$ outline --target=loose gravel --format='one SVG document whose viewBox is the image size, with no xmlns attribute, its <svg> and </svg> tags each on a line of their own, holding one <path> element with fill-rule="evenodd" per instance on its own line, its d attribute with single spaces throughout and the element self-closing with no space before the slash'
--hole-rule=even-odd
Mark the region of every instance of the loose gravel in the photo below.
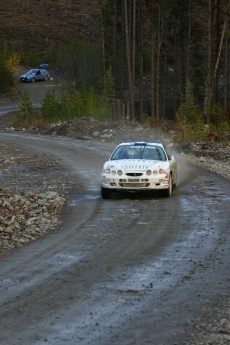
<svg viewBox="0 0 230 345">
<path fill-rule="evenodd" d="M 0 143 L 0 244 L 0 251 L 6 250 L 25 245 L 33 241 L 58 227 L 61 223 L 61 215 L 67 205 L 68 201 L 71 197 L 71 193 L 78 188 L 76 178 L 57 160 L 49 156 L 35 154 L 29 150 L 23 149 L 15 145 L 5 145 Z"/>
</svg>

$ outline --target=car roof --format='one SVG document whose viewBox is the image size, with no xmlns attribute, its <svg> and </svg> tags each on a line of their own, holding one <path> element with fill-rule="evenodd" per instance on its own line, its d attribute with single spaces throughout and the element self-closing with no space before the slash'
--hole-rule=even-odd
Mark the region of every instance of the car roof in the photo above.
<svg viewBox="0 0 230 345">
<path fill-rule="evenodd" d="M 44 71 L 48 73 L 48 71 L 46 69 L 42 68 L 32 68 L 26 72 L 30 72 L 33 71 L 34 72 L 39 71 L 44 72 Z"/>
<path fill-rule="evenodd" d="M 162 143 L 158 142 L 150 142 L 139 141 L 135 142 L 128 142 L 119 144 L 118 146 L 128 146 L 126 145 L 131 146 L 152 146 L 150 145 L 155 146 L 159 146 L 164 147 L 164 145 Z"/>
</svg>

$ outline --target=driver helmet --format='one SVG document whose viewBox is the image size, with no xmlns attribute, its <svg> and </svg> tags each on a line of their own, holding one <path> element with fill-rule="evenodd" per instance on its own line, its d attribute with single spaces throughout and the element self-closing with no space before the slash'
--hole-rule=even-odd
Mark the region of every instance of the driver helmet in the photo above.
<svg viewBox="0 0 230 345">
<path fill-rule="evenodd" d="M 130 148 L 130 150 L 129 148 L 127 152 L 130 157 L 134 157 L 136 154 L 136 150 L 132 148 Z"/>
</svg>

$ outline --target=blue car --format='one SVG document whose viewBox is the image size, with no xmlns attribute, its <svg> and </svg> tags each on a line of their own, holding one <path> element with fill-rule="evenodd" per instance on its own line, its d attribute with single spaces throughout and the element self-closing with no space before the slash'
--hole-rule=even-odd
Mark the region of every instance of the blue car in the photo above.
<svg viewBox="0 0 230 345">
<path fill-rule="evenodd" d="M 40 70 L 40 68 L 38 69 L 32 69 L 25 73 L 26 74 L 21 75 L 20 80 L 23 82 L 31 82 L 33 83 L 37 81 L 46 81 L 50 79 L 50 75 L 48 71 L 46 69 L 42 68 Z"/>
</svg>

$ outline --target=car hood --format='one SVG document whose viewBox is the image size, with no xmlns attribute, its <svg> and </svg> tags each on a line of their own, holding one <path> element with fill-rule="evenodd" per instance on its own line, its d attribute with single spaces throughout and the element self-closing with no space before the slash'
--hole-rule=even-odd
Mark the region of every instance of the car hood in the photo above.
<svg viewBox="0 0 230 345">
<path fill-rule="evenodd" d="M 35 73 L 27 73 L 25 74 L 24 74 L 20 77 L 30 77 L 35 75 Z"/>
<path fill-rule="evenodd" d="M 116 169 L 120 169 L 126 171 L 146 171 L 147 169 L 154 168 L 165 168 L 165 169 L 169 167 L 169 163 L 167 161 L 161 162 L 163 161 L 146 160 L 140 159 L 141 160 L 135 159 L 127 159 L 125 160 L 107 161 L 105 164 L 105 168 Z"/>
</svg>

